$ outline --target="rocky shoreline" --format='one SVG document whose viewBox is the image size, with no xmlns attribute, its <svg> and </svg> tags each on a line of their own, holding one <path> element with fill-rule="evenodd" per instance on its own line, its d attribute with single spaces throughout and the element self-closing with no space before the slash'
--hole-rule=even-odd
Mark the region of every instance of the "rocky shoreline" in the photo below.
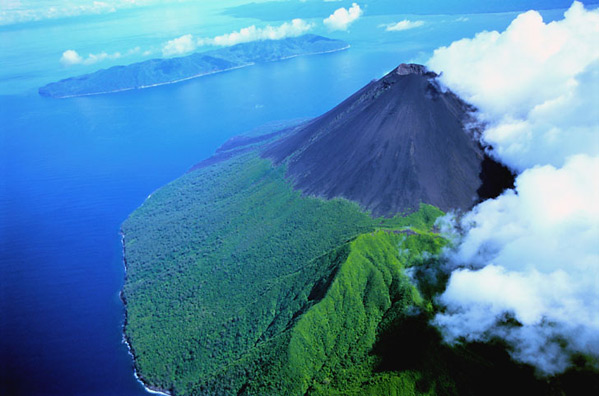
<svg viewBox="0 0 599 396">
<path fill-rule="evenodd" d="M 144 388 L 149 393 L 168 396 L 172 396 L 172 394 L 167 390 L 152 386 L 146 381 L 137 369 L 135 352 L 126 333 L 127 320 L 127 301 L 122 289 L 119 294 L 119 296 L 125 309 L 122 330 L 122 342 L 127 346 L 128 354 L 131 356 L 133 364 L 132 366 L 133 370 L 133 374 L 135 378 Z M 120 234 L 121 240 L 123 263 L 126 278 L 128 269 L 126 257 L 125 236 L 121 229 Z"/>
</svg>

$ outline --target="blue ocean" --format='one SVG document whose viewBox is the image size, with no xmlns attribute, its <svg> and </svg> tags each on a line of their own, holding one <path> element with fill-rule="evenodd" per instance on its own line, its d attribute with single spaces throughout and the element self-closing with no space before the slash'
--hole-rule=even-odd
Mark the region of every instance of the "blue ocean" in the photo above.
<svg viewBox="0 0 599 396">
<path fill-rule="evenodd" d="M 434 10 L 418 15 L 395 13 L 368 15 L 368 2 L 363 2 L 364 14 L 345 31 L 330 31 L 321 23 L 336 7 L 349 6 L 351 2 L 323 2 L 304 18 L 314 25 L 311 32 L 348 41 L 352 48 L 338 53 L 299 57 L 279 62 L 263 64 L 155 88 L 79 98 L 55 99 L 38 96 L 37 89 L 46 83 L 100 69 L 162 56 L 161 47 L 168 41 L 186 34 L 207 38 L 252 26 L 279 25 L 295 17 L 286 13 L 265 18 L 228 12 L 228 8 L 245 2 L 188 2 L 116 1 L 111 7 L 89 1 L 0 1 L 0 209 L 0 395 L 139 395 L 148 393 L 134 376 L 133 364 L 122 336 L 124 308 L 119 296 L 124 277 L 119 225 L 150 193 L 185 173 L 192 165 L 209 156 L 229 138 L 268 123 L 316 116 L 325 112 L 371 80 L 379 78 L 402 62 L 425 62 L 435 48 L 483 30 L 504 29 L 518 12 L 457 14 L 435 14 Z M 405 20 L 422 21 L 418 28 L 401 31 L 387 31 L 384 26 Z M 89 61 L 67 66 L 60 62 L 63 52 L 72 49 Z M 561 18 L 563 9 L 543 11 L 546 19 Z"/>
</svg>

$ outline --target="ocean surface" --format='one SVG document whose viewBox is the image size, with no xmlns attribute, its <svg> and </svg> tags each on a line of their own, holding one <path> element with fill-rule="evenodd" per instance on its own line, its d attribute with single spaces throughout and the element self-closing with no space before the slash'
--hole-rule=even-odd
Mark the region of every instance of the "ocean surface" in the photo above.
<svg viewBox="0 0 599 396">
<path fill-rule="evenodd" d="M 160 56 L 160 48 L 166 41 L 187 33 L 205 37 L 226 33 L 253 24 L 265 26 L 261 19 L 235 18 L 222 14 L 216 5 L 185 3 L 152 4 L 98 12 L 83 9 L 67 18 L 48 15 L 40 4 L 37 14 L 13 14 L 0 25 L 0 395 L 137 395 L 148 394 L 133 376 L 133 363 L 122 340 L 124 309 L 118 295 L 125 278 L 119 232 L 120 224 L 151 192 L 174 179 L 211 153 L 228 138 L 272 121 L 315 116 L 324 112 L 373 79 L 380 77 L 402 62 L 424 62 L 435 48 L 484 29 L 504 29 L 516 13 L 456 15 L 368 15 L 367 11 L 347 32 L 327 32 L 321 23 L 331 6 L 323 2 L 323 18 L 308 20 L 316 25 L 312 32 L 349 41 L 351 49 L 337 53 L 304 57 L 260 65 L 165 86 L 115 94 L 59 100 L 37 96 L 37 88 L 49 82 L 102 68 Z M 66 49 L 75 49 L 84 56 L 90 53 L 122 54 L 93 63 L 66 67 L 58 61 Z M 386 32 L 383 25 L 407 19 L 424 21 L 421 27 L 401 32 Z M 559 18 L 564 10 L 544 11 L 547 19 Z M 283 15 L 274 25 L 291 19 Z"/>
</svg>

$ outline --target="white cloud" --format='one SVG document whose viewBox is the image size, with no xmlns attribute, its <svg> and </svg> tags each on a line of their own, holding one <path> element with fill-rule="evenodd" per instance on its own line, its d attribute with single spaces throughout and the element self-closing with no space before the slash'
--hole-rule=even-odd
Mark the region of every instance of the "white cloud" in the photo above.
<svg viewBox="0 0 599 396">
<path fill-rule="evenodd" d="M 334 30 L 347 30 L 350 24 L 359 18 L 363 13 L 362 9 L 360 7 L 357 3 L 353 3 L 351 7 L 348 9 L 342 7 L 338 9 L 332 14 L 330 16 L 323 20 L 323 22 L 329 29 Z"/>
<path fill-rule="evenodd" d="M 221 46 L 228 46 L 248 42 L 262 40 L 276 40 L 288 37 L 296 37 L 306 33 L 312 29 L 313 25 L 301 19 L 297 18 L 290 22 L 286 22 L 278 26 L 273 27 L 269 25 L 263 28 L 258 28 L 254 25 L 231 33 L 222 35 L 209 39 L 200 40 L 199 44 L 205 44 Z"/>
<path fill-rule="evenodd" d="M 288 37 L 296 37 L 306 33 L 313 28 L 313 25 L 301 19 L 294 19 L 290 22 L 286 22 L 278 26 L 274 26 L 268 25 L 260 29 L 254 25 L 229 33 L 210 38 L 196 38 L 190 34 L 185 35 L 167 42 L 163 47 L 162 51 L 164 56 L 180 55 L 194 51 L 200 46 L 208 45 L 219 46 L 227 46 L 254 41 L 265 40 L 276 40 Z"/>
<path fill-rule="evenodd" d="M 181 55 L 182 54 L 194 51 L 196 48 L 196 41 L 191 34 L 187 34 L 169 41 L 163 46 L 162 51 L 163 56 Z"/>
<path fill-rule="evenodd" d="M 67 50 L 65 51 L 64 51 L 60 60 L 61 63 L 66 66 L 83 63 L 83 59 L 76 51 L 72 50 Z"/>
<path fill-rule="evenodd" d="M 599 59 L 599 11 L 586 11 L 581 3 L 575 2 L 562 20 L 545 24 L 538 12 L 530 11 L 519 15 L 503 33 L 486 31 L 478 34 L 472 39 L 464 39 L 436 50 L 428 65 L 432 70 L 444 72 L 440 80 L 462 97 L 479 108 L 479 118 L 489 125 L 483 139 L 493 146 L 501 159 L 514 169 L 522 170 L 539 163 L 561 166 L 567 156 L 582 152 L 591 154 L 599 151 L 599 126 L 596 121 L 599 113 L 599 99 L 591 92 L 599 90 L 599 78 L 596 64 Z"/>
<path fill-rule="evenodd" d="M 419 27 L 425 24 L 424 23 L 424 22 L 419 20 L 415 21 L 411 21 L 407 19 L 405 19 L 399 22 L 386 25 L 382 25 L 384 26 L 386 31 L 400 31 L 407 30 Z"/>
<path fill-rule="evenodd" d="M 104 52 L 93 54 L 95 53 L 90 53 L 85 59 L 76 51 L 71 49 L 64 51 L 59 61 L 65 66 L 71 66 L 79 64 L 89 65 L 106 60 L 112 60 L 122 58 L 120 57 L 136 54 L 140 52 L 140 47 L 136 47 L 129 50 L 125 53 L 118 52 L 110 53 Z"/>
<path fill-rule="evenodd" d="M 493 145 L 494 155 L 519 173 L 514 191 L 508 191 L 496 199 L 481 203 L 469 213 L 454 221 L 460 236 L 448 258 L 455 269 L 440 300 L 447 310 L 434 319 L 448 341 L 479 340 L 501 337 L 511 345 L 514 358 L 534 365 L 543 373 L 561 372 L 569 365 L 571 353 L 585 353 L 599 358 L 599 100 L 599 10 L 587 11 L 576 1 L 560 21 L 545 24 L 539 14 L 533 11 L 519 15 L 504 32 L 481 32 L 472 39 L 461 40 L 436 51 L 428 64 L 431 69 L 443 73 L 440 81 L 478 108 L 477 116 L 484 127 L 482 140 Z M 521 326 L 515 326 L 507 319 L 515 319 Z"/>
<path fill-rule="evenodd" d="M 515 192 L 510 190 L 496 199 L 483 202 L 458 222 L 466 233 L 450 259 L 461 268 L 452 273 L 448 286 L 441 299 L 448 311 L 436 317 L 435 323 L 442 328 L 450 342 L 462 336 L 469 340 L 487 340 L 493 336 L 503 337 L 514 345 L 514 358 L 535 365 L 544 372 L 551 373 L 565 369 L 568 364 L 568 352 L 590 353 L 599 357 L 599 157 L 572 156 L 560 170 L 549 165 L 524 171 L 517 179 Z M 515 327 L 504 324 L 505 315 L 510 315 L 523 326 Z M 559 345 L 560 338 L 569 342 L 565 352 Z"/>
</svg>

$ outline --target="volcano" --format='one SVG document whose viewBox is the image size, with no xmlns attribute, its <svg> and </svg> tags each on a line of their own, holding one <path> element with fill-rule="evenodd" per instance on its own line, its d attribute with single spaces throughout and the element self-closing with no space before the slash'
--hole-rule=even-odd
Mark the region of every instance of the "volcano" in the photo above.
<svg viewBox="0 0 599 396">
<path fill-rule="evenodd" d="M 475 109 L 438 84 L 436 75 L 420 65 L 403 64 L 384 77 L 370 83 L 326 114 L 308 121 L 272 125 L 229 140 L 214 155 L 191 168 L 185 175 L 154 192 L 123 224 L 122 229 L 127 275 L 122 295 L 127 307 L 125 334 L 133 352 L 138 375 L 150 388 L 178 395 L 350 395 L 417 394 L 416 390 L 438 390 L 438 394 L 488 394 L 487 389 L 496 389 L 498 394 L 510 393 L 513 385 L 504 378 L 515 378 L 525 394 L 548 394 L 546 383 L 510 361 L 506 351 L 447 347 L 429 323 L 435 313 L 434 294 L 442 281 L 431 278 L 421 292 L 406 273 L 406 268 L 419 268 L 427 274 L 448 242 L 435 228 L 436 220 L 448 210 L 466 210 L 480 200 L 498 194 L 514 181 L 509 171 L 488 157 L 469 126 Z"/>
<path fill-rule="evenodd" d="M 286 162 L 288 179 L 305 194 L 328 199 L 342 197 L 358 203 L 374 215 L 390 216 L 416 210 L 420 203 L 431 204 L 443 210 L 468 209 L 480 200 L 495 196 L 514 182 L 509 171 L 489 158 L 467 126 L 472 119 L 473 108 L 450 91 L 443 89 L 436 80 L 436 74 L 417 64 L 402 64 L 379 80 L 373 81 L 333 109 L 273 143 L 263 151 L 263 156 L 272 159 L 276 166 Z"/>
</svg>

